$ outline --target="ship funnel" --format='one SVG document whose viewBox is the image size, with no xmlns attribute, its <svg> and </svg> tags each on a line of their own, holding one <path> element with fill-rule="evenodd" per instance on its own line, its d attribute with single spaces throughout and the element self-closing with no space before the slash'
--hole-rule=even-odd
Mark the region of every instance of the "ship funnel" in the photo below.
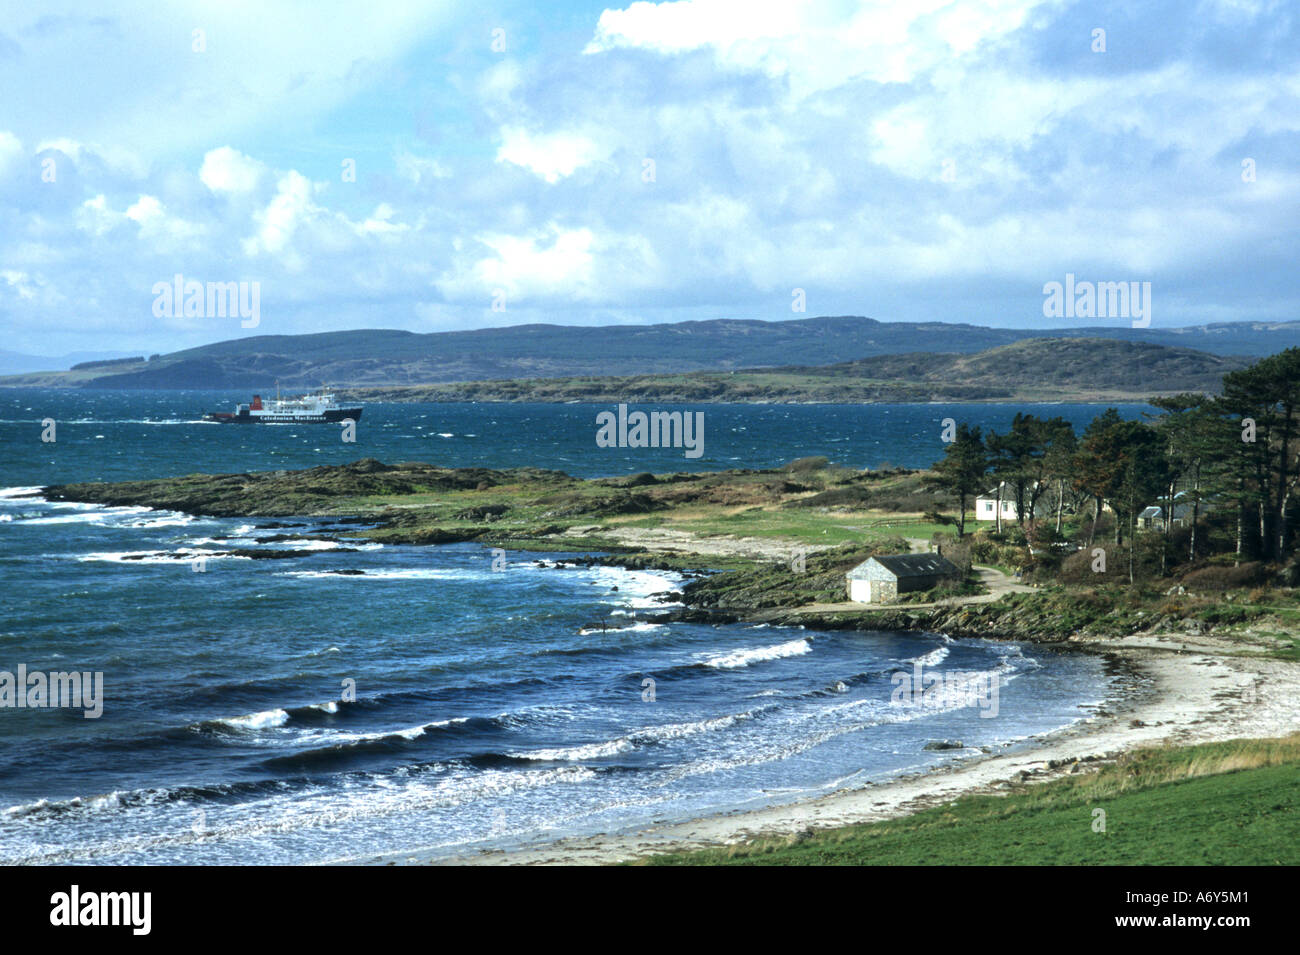
<svg viewBox="0 0 1300 955">
<path fill-rule="evenodd" d="M 252 401 L 251 410 L 263 410 L 262 401 L 260 395 L 254 395 Z"/>
</svg>

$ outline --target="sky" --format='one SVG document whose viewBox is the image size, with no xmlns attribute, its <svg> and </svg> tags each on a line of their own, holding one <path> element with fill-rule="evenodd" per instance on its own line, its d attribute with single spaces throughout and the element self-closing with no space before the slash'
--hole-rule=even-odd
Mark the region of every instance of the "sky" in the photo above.
<svg viewBox="0 0 1300 955">
<path fill-rule="evenodd" d="M 242 336 L 369 328 L 440 331 L 537 322 L 596 325 L 730 318 L 772 320 L 858 314 L 886 321 L 961 321 L 1026 329 L 1128 322 L 1112 315 L 1090 320 L 1044 315 L 1047 282 L 1150 282 L 1151 326 L 1300 319 L 1300 4 L 1263 0 L 1097 3 L 1032 0 L 849 2 L 842 0 L 681 0 L 607 7 L 602 3 L 424 2 L 0 3 L 0 349 L 43 355 L 90 350 L 151 354 Z M 229 315 L 159 312 L 157 288 L 179 274 L 185 281 L 257 283 L 256 326 Z"/>
</svg>

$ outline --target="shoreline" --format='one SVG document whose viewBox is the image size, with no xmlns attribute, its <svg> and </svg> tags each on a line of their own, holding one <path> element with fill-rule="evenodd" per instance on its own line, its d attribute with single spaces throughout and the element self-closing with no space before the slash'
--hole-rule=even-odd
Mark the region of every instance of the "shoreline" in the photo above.
<svg viewBox="0 0 1300 955">
<path fill-rule="evenodd" d="M 426 848 L 339 860 L 330 864 L 395 865 L 597 865 L 624 862 L 657 853 L 729 846 L 761 836 L 794 836 L 808 829 L 825 829 L 900 817 L 968 795 L 1001 793 L 1021 784 L 1047 781 L 1114 758 L 1134 749 L 1166 743 L 1187 744 L 1250 737 L 1273 737 L 1296 731 L 1297 723 L 1290 701 L 1300 695 L 1300 663 L 1242 653 L 1227 642 L 1207 636 L 1137 635 L 1125 638 L 1062 641 L 1060 647 L 1100 654 L 1120 662 L 1139 678 L 1125 687 L 1123 697 L 1110 709 L 1016 745 L 1013 752 L 995 753 L 857 788 L 848 788 L 782 805 L 712 814 L 682 821 L 667 821 L 630 831 L 617 831 L 520 844 L 508 849 L 477 848 L 450 854 Z"/>
<path fill-rule="evenodd" d="M 1001 587 L 1008 592 L 928 604 L 863 606 L 817 602 L 821 578 L 835 578 L 845 556 L 815 541 L 692 527 L 626 527 L 596 518 L 586 504 L 563 525 L 536 525 L 507 533 L 486 514 L 496 499 L 488 496 L 486 506 L 464 511 L 465 526 L 452 531 L 445 520 L 390 506 L 365 518 L 397 531 L 392 537 L 366 534 L 382 543 L 429 544 L 466 541 L 498 543 L 506 549 L 587 552 L 579 562 L 679 572 L 723 562 L 755 568 L 736 584 L 713 590 L 697 579 L 683 588 L 674 617 L 695 622 L 765 622 L 814 628 L 925 631 L 1099 654 L 1146 678 L 1121 687 L 1099 712 L 1056 730 L 1015 742 L 1009 751 L 978 755 L 874 784 L 806 797 L 797 802 L 723 812 L 620 830 L 537 841 L 540 832 L 512 838 L 509 847 L 413 848 L 399 852 L 331 859 L 326 864 L 608 864 L 659 852 L 723 847 L 761 836 L 796 836 L 805 831 L 894 818 L 971 794 L 995 794 L 1018 789 L 1023 782 L 1045 781 L 1145 746 L 1282 736 L 1298 729 L 1293 701 L 1300 696 L 1300 662 L 1264 655 L 1270 649 L 1285 649 L 1290 620 L 1206 611 L 1249 609 L 1252 601 L 1190 595 L 1173 605 L 1154 594 L 1143 603 L 1081 601 L 1067 587 L 1020 595 L 1020 585 Z M 388 466 L 367 458 L 349 465 L 298 472 L 213 476 L 111 485 L 76 485 L 37 488 L 48 499 L 186 510 L 181 501 L 157 499 L 177 490 L 202 513 L 247 518 L 275 516 L 302 478 L 339 481 L 334 506 L 312 516 L 360 521 L 364 516 L 345 504 L 360 490 L 401 500 L 410 490 L 382 485 L 417 478 L 439 485 L 435 493 L 488 494 L 508 479 L 535 478 L 542 485 L 528 493 L 553 493 L 554 472 L 443 469 L 427 465 Z M 602 494 L 689 493 L 695 508 L 738 506 L 731 496 L 719 504 L 693 485 L 704 478 L 637 476 L 620 481 L 564 479 Z M 711 475 L 731 492 L 745 481 L 789 478 L 790 470 L 754 472 L 726 471 Z M 796 543 L 808 554 L 808 575 L 788 573 L 781 567 Z M 248 480 L 265 483 L 267 495 L 261 506 L 249 506 Z M 784 602 L 808 595 L 813 603 Z M 916 543 L 900 535 L 895 546 Z M 1242 691 L 1253 685 L 1254 702 Z M 521 493 L 510 486 L 508 501 Z"/>
</svg>

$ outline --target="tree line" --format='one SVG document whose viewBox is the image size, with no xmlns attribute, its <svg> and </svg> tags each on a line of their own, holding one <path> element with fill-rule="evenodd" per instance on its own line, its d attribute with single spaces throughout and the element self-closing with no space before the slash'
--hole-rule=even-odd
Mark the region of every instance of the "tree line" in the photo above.
<svg viewBox="0 0 1300 955">
<path fill-rule="evenodd" d="M 1162 508 L 1161 575 L 1168 572 L 1170 527 L 1177 507 L 1190 531 L 1187 560 L 1207 555 L 1208 537 L 1197 528 L 1208 510 L 1235 516 L 1235 552 L 1238 557 L 1281 563 L 1294 556 L 1297 525 L 1295 498 L 1300 475 L 1300 348 L 1291 348 L 1224 376 L 1220 395 L 1186 393 L 1152 399 L 1155 410 L 1142 420 L 1124 420 L 1113 407 L 1093 419 L 1080 435 L 1067 420 L 1018 413 L 1006 434 L 958 423 L 942 459 L 934 465 L 932 485 L 951 494 L 958 504 L 957 533 L 964 536 L 970 503 L 994 486 L 999 531 L 1003 499 L 1015 504 L 1015 521 L 1032 536 L 1048 517 L 1058 535 L 1066 513 L 1092 517 L 1086 528 L 1090 547 L 1105 508 L 1113 513 L 1116 546 L 1128 541 L 1130 580 L 1139 514 L 1150 505 Z M 1046 516 L 1041 504 L 1051 501 Z"/>
</svg>

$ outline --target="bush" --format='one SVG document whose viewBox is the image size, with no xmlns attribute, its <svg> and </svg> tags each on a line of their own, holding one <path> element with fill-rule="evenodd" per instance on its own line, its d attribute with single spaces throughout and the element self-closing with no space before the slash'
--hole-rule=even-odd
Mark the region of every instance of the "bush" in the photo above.
<svg viewBox="0 0 1300 955">
<path fill-rule="evenodd" d="M 1199 616 L 1201 620 L 1214 625 L 1243 623 L 1262 615 L 1264 611 L 1257 607 L 1241 604 L 1217 604 L 1206 608 L 1200 611 Z"/>
<path fill-rule="evenodd" d="M 792 460 L 782 469 L 788 472 L 806 472 L 823 470 L 829 466 L 829 459 L 825 456 L 810 456 Z"/>
<path fill-rule="evenodd" d="M 1047 546 L 1064 543 L 1066 538 L 1055 530 L 1054 524 L 1041 522 L 1035 525 L 1032 532 L 1032 538 L 1035 544 Z"/>
<path fill-rule="evenodd" d="M 1204 566 L 1189 571 L 1180 579 L 1183 586 L 1190 590 L 1215 591 L 1224 591 L 1256 586 L 1265 582 L 1267 575 L 1266 566 L 1257 561 L 1252 561 L 1233 566 L 1212 565 Z"/>
<path fill-rule="evenodd" d="M 1100 544 L 1095 544 L 1093 549 L 1085 548 L 1067 556 L 1061 561 L 1058 572 L 1058 579 L 1064 583 L 1095 584 L 1106 582 L 1127 581 L 1127 555 L 1124 551 L 1116 552 L 1113 547 L 1108 549 Z M 1099 548 L 1105 552 L 1104 571 L 1094 570 L 1095 557 L 1092 551 Z"/>
</svg>

